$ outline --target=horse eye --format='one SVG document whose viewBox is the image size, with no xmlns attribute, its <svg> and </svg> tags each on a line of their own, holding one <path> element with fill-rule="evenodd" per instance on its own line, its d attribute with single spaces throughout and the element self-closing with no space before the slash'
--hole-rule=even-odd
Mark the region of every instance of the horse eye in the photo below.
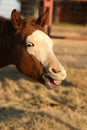
<svg viewBox="0 0 87 130">
<path fill-rule="evenodd" d="M 35 45 L 31 42 L 30 41 L 27 45 L 27 47 L 33 47 Z"/>
</svg>

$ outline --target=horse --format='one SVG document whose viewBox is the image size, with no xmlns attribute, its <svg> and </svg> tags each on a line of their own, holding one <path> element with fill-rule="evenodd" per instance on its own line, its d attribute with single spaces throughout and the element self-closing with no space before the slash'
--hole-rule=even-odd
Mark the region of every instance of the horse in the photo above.
<svg viewBox="0 0 87 130">
<path fill-rule="evenodd" d="M 53 51 L 53 43 L 52 39 L 48 36 L 44 30 L 44 27 L 47 22 L 48 16 L 49 16 L 49 12 L 46 10 L 41 16 L 36 19 L 32 18 L 23 19 L 18 12 L 17 12 L 15 8 L 11 13 L 11 18 L 9 19 L 4 17 L 0 17 L 0 68 L 4 67 L 11 64 L 15 65 L 18 70 L 18 71 L 34 80 L 35 81 L 37 81 L 43 84 L 49 89 L 53 89 L 57 88 L 66 77 L 66 70 L 58 60 Z"/>
</svg>

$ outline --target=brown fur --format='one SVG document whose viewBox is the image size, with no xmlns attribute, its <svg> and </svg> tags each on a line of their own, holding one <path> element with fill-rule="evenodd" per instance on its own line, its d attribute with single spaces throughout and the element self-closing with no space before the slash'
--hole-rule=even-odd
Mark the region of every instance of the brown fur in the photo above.
<svg viewBox="0 0 87 130">
<path fill-rule="evenodd" d="M 42 76 L 44 72 L 44 66 L 39 62 L 35 56 L 31 55 L 30 56 L 26 50 L 26 39 L 28 35 L 33 34 L 31 33 L 37 29 L 41 29 L 42 31 L 42 28 L 38 22 L 40 22 L 41 21 L 37 20 L 37 23 L 36 25 L 35 23 L 36 21 L 34 20 L 23 20 L 20 16 L 16 11 L 17 10 L 13 10 L 12 14 L 11 15 L 11 20 L 1 17 L 0 18 L 0 68 L 1 68 L 10 64 L 12 64 L 16 65 L 16 66 L 20 72 L 30 77 L 31 78 L 40 82 L 44 82 Z"/>
</svg>

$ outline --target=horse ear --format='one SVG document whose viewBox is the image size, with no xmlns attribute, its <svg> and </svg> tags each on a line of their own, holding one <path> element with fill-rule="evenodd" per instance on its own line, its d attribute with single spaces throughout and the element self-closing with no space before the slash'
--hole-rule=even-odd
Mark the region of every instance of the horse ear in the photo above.
<svg viewBox="0 0 87 130">
<path fill-rule="evenodd" d="M 36 20 L 35 24 L 38 24 L 42 27 L 44 27 L 47 22 L 49 14 L 49 10 L 47 9 L 42 16 L 41 16 Z"/>
<path fill-rule="evenodd" d="M 15 29 L 20 30 L 22 29 L 24 23 L 23 20 L 19 14 L 16 10 L 17 9 L 14 9 L 11 14 L 11 20 L 13 25 Z"/>
</svg>

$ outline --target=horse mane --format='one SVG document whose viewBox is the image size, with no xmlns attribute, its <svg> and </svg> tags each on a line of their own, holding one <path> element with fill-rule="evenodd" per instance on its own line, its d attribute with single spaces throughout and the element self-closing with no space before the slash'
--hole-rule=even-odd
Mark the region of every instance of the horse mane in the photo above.
<svg viewBox="0 0 87 130">
<path fill-rule="evenodd" d="M 9 33 L 13 31 L 14 29 L 10 19 L 8 19 L 4 17 L 0 16 L 0 34 L 3 33 L 7 33 L 8 32 Z"/>
<path fill-rule="evenodd" d="M 16 30 L 13 25 L 10 19 L 4 18 L 6 17 L 1 17 L 0 15 L 0 49 L 5 48 L 9 49 L 9 50 L 15 46 L 15 44 L 21 43 L 17 41 L 20 41 L 23 39 L 18 35 L 16 34 Z"/>
</svg>

